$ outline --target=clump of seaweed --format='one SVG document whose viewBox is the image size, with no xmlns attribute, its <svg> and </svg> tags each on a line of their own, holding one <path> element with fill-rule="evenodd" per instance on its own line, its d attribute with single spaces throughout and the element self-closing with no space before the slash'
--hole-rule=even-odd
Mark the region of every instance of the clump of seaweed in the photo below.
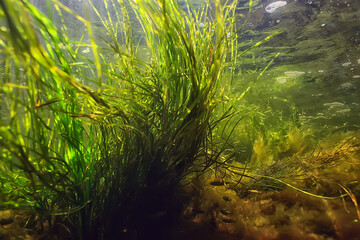
<svg viewBox="0 0 360 240">
<path fill-rule="evenodd" d="M 200 231 L 204 228 L 215 232 L 216 237 L 208 239 L 225 238 L 234 239 L 238 238 L 253 239 L 346 239 L 359 234 L 359 226 L 360 214 L 357 199 L 359 199 L 359 159 L 360 149 L 358 133 L 348 132 L 348 133 L 333 135 L 321 141 L 315 146 L 289 154 L 274 158 L 272 164 L 267 164 L 262 168 L 247 168 L 246 163 L 240 163 L 236 162 L 225 164 L 220 168 L 194 179 L 186 189 L 193 197 L 183 213 L 183 222 L 193 222 L 195 227 L 183 235 L 191 235 L 192 231 Z M 271 150 L 268 154 L 274 154 Z"/>
</svg>

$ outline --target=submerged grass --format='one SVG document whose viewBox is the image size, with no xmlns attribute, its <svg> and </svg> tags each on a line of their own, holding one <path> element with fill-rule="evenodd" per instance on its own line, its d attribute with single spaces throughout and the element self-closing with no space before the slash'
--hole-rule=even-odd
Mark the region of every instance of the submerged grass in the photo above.
<svg viewBox="0 0 360 240">
<path fill-rule="evenodd" d="M 203 172 L 217 162 L 224 148 L 217 146 L 213 139 L 213 131 L 219 122 L 234 114 L 231 108 L 222 106 L 224 113 L 214 111 L 221 103 L 228 102 L 219 83 L 224 81 L 224 72 L 243 54 L 237 52 L 236 1 L 223 5 L 217 2 L 196 10 L 187 0 L 182 9 L 176 1 L 105 1 L 106 15 L 100 14 L 90 2 L 102 25 L 102 43 L 97 43 L 93 33 L 95 29 L 89 20 L 78 15 L 57 0 L 51 1 L 61 19 L 64 11 L 74 16 L 86 29 L 90 44 L 72 41 L 65 24 L 59 29 L 42 13 L 26 1 L 5 0 L 0 2 L 2 71 L 1 92 L 4 116 L 1 120 L 1 208 L 25 208 L 45 219 L 51 224 L 54 217 L 64 224 L 76 239 L 110 239 L 115 235 L 119 236 L 132 228 L 141 237 L 147 236 L 152 222 L 159 212 L 165 212 L 170 219 L 173 211 L 173 198 L 180 181 L 193 172 Z M 133 24 L 141 25 L 143 35 L 135 43 L 133 37 Z M 145 48 L 152 58 L 144 62 L 136 57 L 139 50 Z M 92 50 L 93 59 L 82 55 L 79 48 L 87 45 Z M 110 14 L 109 8 L 117 9 L 114 16 Z M 136 16 L 136 22 L 129 16 Z"/>
</svg>

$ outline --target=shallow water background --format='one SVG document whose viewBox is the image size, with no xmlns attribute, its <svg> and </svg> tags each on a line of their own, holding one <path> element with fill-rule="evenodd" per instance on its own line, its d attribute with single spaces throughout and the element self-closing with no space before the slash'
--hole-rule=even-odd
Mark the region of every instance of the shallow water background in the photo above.
<svg viewBox="0 0 360 240">
<path fill-rule="evenodd" d="M 272 13 L 266 12 L 265 7 L 277 1 L 257 1 L 245 28 L 249 32 L 241 39 L 252 42 L 256 39 L 260 39 L 276 30 L 281 30 L 281 33 L 247 55 L 240 68 L 243 73 L 242 78 L 251 80 L 259 69 L 267 62 L 270 57 L 279 52 L 279 56 L 257 84 L 257 93 L 248 100 L 269 99 L 273 96 L 282 97 L 294 103 L 300 115 L 300 123 L 304 126 L 314 129 L 322 135 L 333 131 L 352 130 L 359 129 L 360 102 L 360 2 L 356 0 L 333 0 L 329 1 L 321 0 L 316 1 L 306 0 L 288 0 L 286 5 L 278 8 Z M 235 89 L 243 84 L 239 82 Z M 275 103 L 274 110 L 278 110 Z M 241 13 L 246 13 L 244 9 Z"/>
</svg>

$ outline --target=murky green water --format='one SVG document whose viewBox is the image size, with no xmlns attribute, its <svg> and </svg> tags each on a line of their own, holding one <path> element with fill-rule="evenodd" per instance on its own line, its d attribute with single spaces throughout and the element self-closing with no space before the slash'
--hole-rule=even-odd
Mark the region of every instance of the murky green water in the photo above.
<svg viewBox="0 0 360 240">
<path fill-rule="evenodd" d="M 257 74 L 245 74 L 250 70 L 257 70 L 266 64 L 267 60 L 276 53 L 280 54 L 269 69 L 260 80 L 257 85 L 257 93 L 249 97 L 249 101 L 257 99 L 269 100 L 274 96 L 285 98 L 294 103 L 300 113 L 300 121 L 303 126 L 312 128 L 324 133 L 338 129 L 347 130 L 359 129 L 360 100 L 360 24 L 359 20 L 360 14 L 360 2 L 355 0 L 320 1 L 301 0 L 297 1 L 287 1 L 286 5 L 278 8 L 272 13 L 266 12 L 266 7 L 276 1 L 257 1 L 250 17 L 246 24 L 244 29 L 249 31 L 240 39 L 253 42 L 262 38 L 267 34 L 279 29 L 281 33 L 249 54 L 240 67 L 243 72 L 242 78 L 254 78 Z M 241 88 L 242 84 L 240 80 L 235 87 Z M 238 11 L 245 14 L 246 10 Z"/>
</svg>

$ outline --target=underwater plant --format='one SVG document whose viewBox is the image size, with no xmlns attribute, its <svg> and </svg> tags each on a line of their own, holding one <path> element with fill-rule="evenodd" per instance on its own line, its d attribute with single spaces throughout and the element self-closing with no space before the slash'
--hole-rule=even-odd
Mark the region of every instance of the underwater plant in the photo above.
<svg viewBox="0 0 360 240">
<path fill-rule="evenodd" d="M 59 1 L 51 1 L 62 23 L 59 28 L 46 16 L 27 1 L 1 0 L 1 43 L 2 67 L 1 96 L 3 104 L 1 124 L 1 207 L 27 209 L 48 223 L 51 229 L 54 217 L 61 223 L 55 226 L 79 239 L 106 239 L 132 231 L 142 237 L 150 233 L 151 222 L 157 222 L 159 215 L 172 219 L 176 192 L 180 182 L 192 173 L 202 173 L 216 163 L 223 149 L 215 144 L 212 132 L 220 121 L 232 115 L 231 107 L 222 107 L 225 111 L 215 111 L 219 103 L 227 102 L 220 84 L 229 65 L 234 64 L 243 53 L 237 53 L 236 44 L 237 29 L 235 12 L 236 1 L 223 6 L 217 1 L 196 9 L 188 2 L 182 7 L 175 1 L 103 1 L 107 15 L 101 15 L 90 1 L 93 10 L 98 17 L 99 30 L 87 19 L 74 12 Z M 63 17 L 64 13 L 73 15 L 86 30 L 85 35 L 79 40 L 72 40 Z M 146 61 L 137 58 L 140 49 L 146 49 L 152 57 Z M 141 30 L 134 33 L 135 26 L 141 25 Z M 81 42 L 82 38 L 88 38 L 88 43 Z M 110 14 L 110 8 L 116 10 L 114 14 Z M 101 32 L 101 37 L 96 36 L 96 31 Z M 140 39 L 132 37 L 140 34 Z M 87 56 L 91 49 L 92 57 Z"/>
<path fill-rule="evenodd" d="M 255 85 L 272 63 L 274 58 L 263 68 L 249 73 L 258 75 L 254 80 L 245 79 L 241 91 L 232 91 L 242 73 L 239 69 L 241 56 L 271 38 L 275 33 L 258 42 L 242 45 L 238 38 L 245 23 L 238 24 L 237 1 L 222 3 L 215 1 L 194 7 L 189 0 L 181 4 L 175 0 L 107 0 L 99 7 L 99 2 L 89 1 L 82 13 L 77 13 L 58 0 L 47 1 L 48 15 L 43 13 L 28 1 L 2 0 L 0 4 L 1 106 L 0 145 L 0 209 L 22 209 L 33 215 L 27 222 L 29 228 L 36 228 L 34 222 L 40 222 L 39 232 L 47 229 L 67 239 L 149 239 L 155 236 L 160 239 L 170 224 L 175 222 L 183 209 L 185 200 L 191 198 L 181 191 L 184 184 L 204 179 L 197 191 L 204 189 L 204 198 L 210 200 L 194 204 L 206 208 L 209 214 L 204 218 L 225 228 L 243 217 L 232 217 L 233 212 L 225 207 L 251 212 L 246 200 L 235 199 L 240 195 L 247 196 L 269 190 L 280 190 L 287 186 L 309 196 L 325 199 L 344 198 L 348 193 L 359 215 L 355 177 L 348 176 L 348 184 L 337 180 L 337 189 L 347 194 L 339 194 L 320 185 L 327 182 L 325 170 L 349 159 L 355 163 L 359 151 L 357 138 L 349 138 L 334 147 L 332 151 L 309 149 L 309 137 L 300 128 L 295 105 L 288 100 L 272 97 L 258 99 L 256 93 L 263 91 Z M 282 195 L 284 202 L 295 202 L 290 192 Z M 76 26 L 84 33 L 71 33 L 72 26 Z M 223 209 L 215 209 L 218 196 Z M 279 112 L 272 110 L 270 104 L 278 105 Z M 194 208 L 190 213 L 195 215 L 202 210 Z M 68 16 L 76 21 L 69 25 Z M 279 209 L 280 215 L 286 215 L 284 209 Z M 248 2 L 250 14 L 253 1 Z"/>
</svg>

